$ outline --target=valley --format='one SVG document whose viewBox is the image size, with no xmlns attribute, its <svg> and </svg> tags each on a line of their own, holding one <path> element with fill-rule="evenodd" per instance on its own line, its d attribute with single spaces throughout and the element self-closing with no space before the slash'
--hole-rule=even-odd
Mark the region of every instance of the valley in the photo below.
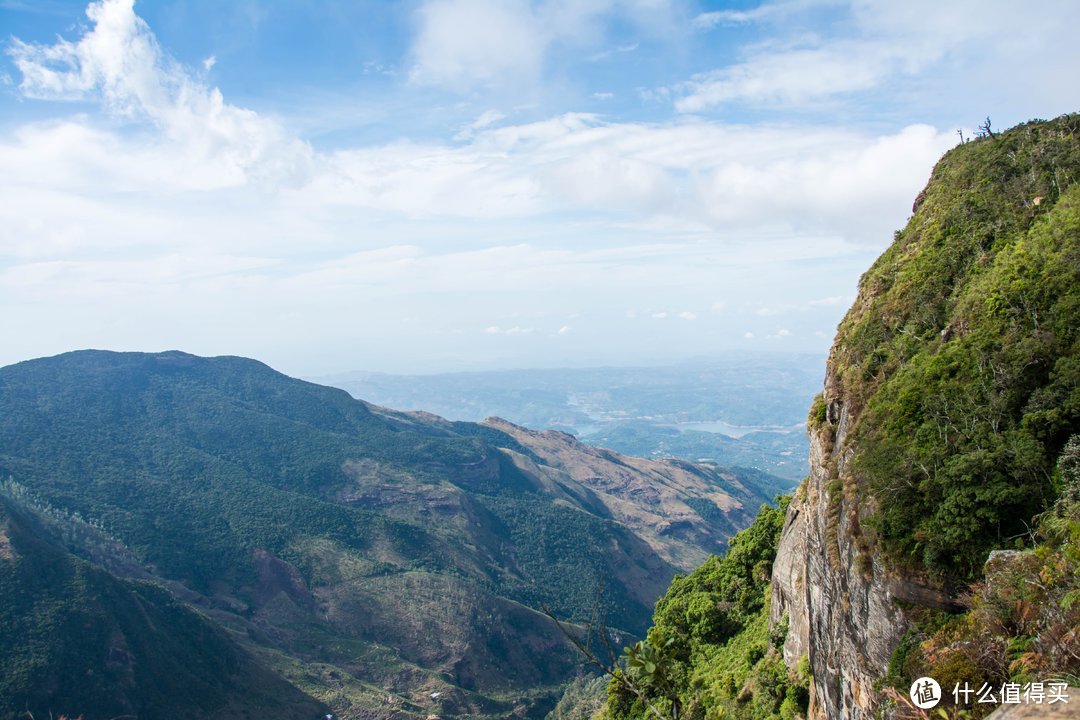
<svg viewBox="0 0 1080 720">
<path fill-rule="evenodd" d="M 748 524 L 779 481 L 757 471 L 630 457 L 585 445 L 560 431 L 534 431 L 494 418 L 478 424 L 383 408 L 351 398 L 342 391 L 285 377 L 258 362 L 239 358 L 201 358 L 177 352 L 150 354 L 84 351 L 0 369 L 0 469 L 11 532 L 6 533 L 5 592 L 24 592 L 18 574 L 40 571 L 39 563 L 66 563 L 97 579 L 93 589 L 71 591 L 116 630 L 73 647 L 46 633 L 39 598 L 24 593 L 5 597 L 5 621 L 27 629 L 4 637 L 3 653 L 21 670 L 5 675 L 1 698 L 18 698 L 31 710 L 61 709 L 93 718 L 129 712 L 149 717 L 168 700 L 194 717 L 217 717 L 252 699 L 232 684 L 196 705 L 145 674 L 158 666 L 154 642 L 132 636 L 112 598 L 151 587 L 175 608 L 176 620 L 157 623 L 163 651 L 192 633 L 182 624 L 195 622 L 243 666 L 274 683 L 294 688 L 298 707 L 325 706 L 342 718 L 376 717 L 391 707 L 402 718 L 444 715 L 540 717 L 555 704 L 564 683 L 580 671 L 578 657 L 541 609 L 573 622 L 586 621 L 598 600 L 609 611 L 609 623 L 627 638 L 643 634 L 653 605 L 676 572 L 687 572 L 724 547 L 729 536 Z M 96 691 L 40 683 L 35 678 L 63 672 L 61 663 L 79 665 L 99 679 Z M 24 657 L 15 642 L 41 636 L 36 653 Z M 99 661 L 122 652 L 132 657 L 125 670 Z M 5 714 L 22 710 L 9 699 Z M 48 551 L 28 552 L 30 542 Z"/>
</svg>

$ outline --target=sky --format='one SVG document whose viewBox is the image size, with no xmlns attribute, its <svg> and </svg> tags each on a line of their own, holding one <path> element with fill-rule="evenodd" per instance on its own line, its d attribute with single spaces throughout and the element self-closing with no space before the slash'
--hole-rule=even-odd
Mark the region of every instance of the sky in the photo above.
<svg viewBox="0 0 1080 720">
<path fill-rule="evenodd" d="M 858 279 L 906 220 L 937 159 L 989 117 L 995 129 L 1078 110 L 1080 1 L 794 0 L 718 3 L 683 0 L 235 0 L 0 1 L 0 365 L 85 347 L 256 357 L 289 374 L 308 376 L 359 370 L 415 372 L 663 363 L 733 351 L 824 353 L 856 292 Z"/>
</svg>

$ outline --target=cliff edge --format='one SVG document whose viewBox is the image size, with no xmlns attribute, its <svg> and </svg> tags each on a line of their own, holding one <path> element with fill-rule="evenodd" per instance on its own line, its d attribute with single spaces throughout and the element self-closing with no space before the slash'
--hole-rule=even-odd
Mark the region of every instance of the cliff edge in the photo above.
<svg viewBox="0 0 1080 720">
<path fill-rule="evenodd" d="M 970 609 L 971 583 L 979 582 L 990 550 L 1029 547 L 1034 518 L 1051 507 L 1062 490 L 1058 459 L 1080 425 L 1078 327 L 1080 323 L 1080 121 L 1080 114 L 1045 122 L 1037 121 L 960 145 L 942 158 L 915 204 L 910 222 L 861 280 L 857 299 L 841 324 L 828 360 L 823 391 L 810 411 L 810 475 L 789 505 L 772 572 L 771 623 L 788 626 L 783 659 L 792 670 L 806 657 L 812 672 L 810 718 L 874 718 L 884 677 L 904 665 L 897 649 L 929 613 L 947 617 Z"/>
</svg>

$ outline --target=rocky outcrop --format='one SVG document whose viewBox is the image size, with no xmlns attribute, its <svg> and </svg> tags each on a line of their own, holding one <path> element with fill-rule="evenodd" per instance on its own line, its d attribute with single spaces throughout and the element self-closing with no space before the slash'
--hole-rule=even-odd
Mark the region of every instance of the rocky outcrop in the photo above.
<svg viewBox="0 0 1080 720">
<path fill-rule="evenodd" d="M 992 589 L 999 568 L 1009 568 L 1017 553 L 995 552 L 979 578 L 985 553 L 1010 546 L 1052 498 L 1053 463 L 1077 422 L 1075 413 L 1042 398 L 1070 397 L 1075 391 L 1075 364 L 1076 186 L 1080 117 L 1071 114 L 1049 122 L 1037 121 L 957 147 L 942 158 L 916 202 L 911 220 L 860 281 L 858 297 L 840 325 L 826 369 L 824 391 L 810 411 L 810 475 L 789 506 L 773 569 L 771 618 L 775 627 L 788 620 L 784 657 L 793 670 L 805 655 L 814 674 L 810 716 L 832 720 L 866 719 L 877 716 L 875 684 L 887 674 L 894 650 L 923 608 L 955 613 L 964 609 L 951 593 L 980 578 Z M 1057 184 L 1063 166 L 1074 169 L 1064 185 Z M 1041 426 L 1039 411 L 1058 419 Z"/>
<path fill-rule="evenodd" d="M 885 575 L 861 543 L 858 499 L 846 465 L 851 455 L 845 440 L 852 420 L 833 382 L 826 382 L 827 419 L 811 431 L 811 472 L 790 505 L 774 565 L 771 614 L 774 625 L 783 621 L 786 614 L 789 627 L 784 653 L 786 663 L 794 668 L 802 656 L 808 655 L 814 679 L 810 711 L 812 718 L 872 718 L 874 698 L 871 687 L 886 672 L 891 653 L 908 625 L 894 599 L 898 590 L 913 596 L 921 584 Z"/>
</svg>

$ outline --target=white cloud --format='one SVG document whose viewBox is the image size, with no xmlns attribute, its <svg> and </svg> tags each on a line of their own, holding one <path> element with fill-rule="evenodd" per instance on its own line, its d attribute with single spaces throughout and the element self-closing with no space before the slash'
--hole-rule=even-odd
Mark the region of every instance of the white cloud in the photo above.
<svg viewBox="0 0 1080 720">
<path fill-rule="evenodd" d="M 247 179 L 272 183 L 300 183 L 310 172 L 311 152 L 307 145 L 287 135 L 282 126 L 251 111 L 226 103 L 218 89 L 205 86 L 163 52 L 146 23 L 134 14 L 133 0 L 104 0 L 88 5 L 87 15 L 94 26 L 75 43 L 62 39 L 51 45 L 27 44 L 15 38 L 8 50 L 23 76 L 19 88 L 24 96 L 39 99 L 68 100 L 98 97 L 115 116 L 148 120 L 159 128 L 167 142 L 180 145 L 183 153 L 218 169 L 221 184 Z"/>
<path fill-rule="evenodd" d="M 474 136 L 476 131 L 488 128 L 506 117 L 503 113 L 495 110 L 487 110 L 470 123 L 464 126 L 454 138 L 456 140 L 466 140 Z"/>
<path fill-rule="evenodd" d="M 676 229 L 697 234 L 720 229 L 729 237 L 745 230 L 839 235 L 855 241 L 884 242 L 903 221 L 911 202 L 941 151 L 955 143 L 955 136 L 917 125 L 893 135 L 877 138 L 848 131 L 777 127 L 744 127 L 698 121 L 678 124 L 606 123 L 591 115 L 572 113 L 532 123 L 481 128 L 461 146 L 405 143 L 342 150 L 322 158 L 308 192 L 317 204 L 369 208 L 417 217 L 526 218 L 565 212 L 599 212 L 670 234 Z"/>
<path fill-rule="evenodd" d="M 413 62 L 409 77 L 413 82 L 465 93 L 488 88 L 521 93 L 536 88 L 543 73 L 546 56 L 555 48 L 583 48 L 606 47 L 606 21 L 619 11 L 621 22 L 628 23 L 644 36 L 663 32 L 677 14 L 672 2 L 641 0 L 590 0 L 586 2 L 569 2 L 558 0 L 426 0 L 417 11 L 417 33 L 411 49 Z M 606 48 L 592 55 L 593 61 L 636 51 L 640 44 L 634 43 Z"/>
<path fill-rule="evenodd" d="M 747 61 L 697 76 L 677 89 L 682 95 L 674 104 L 680 112 L 697 112 L 733 101 L 745 102 L 757 105 L 799 105 L 822 97 L 871 89 L 899 65 L 912 62 L 912 55 L 900 47 L 883 46 L 875 43 L 841 43 L 825 47 L 762 53 Z"/>
<path fill-rule="evenodd" d="M 661 311 L 657 312 L 651 313 L 651 317 L 655 319 L 665 319 L 668 317 L 668 313 L 665 311 Z"/>
<path fill-rule="evenodd" d="M 699 112 L 732 103 L 784 108 L 788 110 L 856 93 L 888 88 L 895 97 L 897 81 L 920 76 L 923 94 L 931 86 L 948 87 L 952 77 L 964 76 L 963 89 L 1009 86 L 1033 98 L 1060 98 L 1047 81 L 1028 69 L 1033 66 L 1054 66 L 1059 73 L 1080 68 L 1080 58 L 1072 49 L 1072 29 L 1080 23 L 1080 5 L 1043 0 L 1027 3 L 987 3 L 975 0 L 941 3 L 934 0 L 888 3 L 871 0 L 852 0 L 848 2 L 769 2 L 748 11 L 719 11 L 703 13 L 693 20 L 695 28 L 708 30 L 718 26 L 755 22 L 771 26 L 776 33 L 766 42 L 746 48 L 738 62 L 697 75 L 684 83 L 650 92 L 659 99 L 674 96 L 676 108 L 683 112 Z M 827 29 L 840 28 L 837 34 L 806 32 L 814 26 L 814 9 L 850 15 L 849 23 L 818 19 Z M 950 71 L 935 72 L 935 67 L 948 58 Z M 798 23 L 791 20 L 792 13 L 801 13 Z"/>
<path fill-rule="evenodd" d="M 741 25 L 761 20 L 776 14 L 782 7 L 778 4 L 765 4 L 756 8 L 742 11 L 732 10 L 710 11 L 699 14 L 693 18 L 692 25 L 695 29 L 704 30 L 709 30 L 718 26 L 729 25 Z"/>
<path fill-rule="evenodd" d="M 743 334 L 743 338 L 746 339 L 752 339 L 755 337 L 753 332 L 748 331 Z"/>
<path fill-rule="evenodd" d="M 565 335 L 571 332 L 572 330 L 571 326 L 564 325 L 557 330 L 557 335 Z"/>
<path fill-rule="evenodd" d="M 111 341 L 256 354 L 284 331 L 337 353 L 383 344 L 404 353 L 431 352 L 419 338 L 460 336 L 464 357 L 481 334 L 522 336 L 517 342 L 488 339 L 487 346 L 522 346 L 555 332 L 567 353 L 595 346 L 599 335 L 614 349 L 620 326 L 651 334 L 694 335 L 665 322 L 630 324 L 660 308 L 710 308 L 709 327 L 732 342 L 754 308 L 810 313 L 814 326 L 826 326 L 843 293 L 900 225 L 935 161 L 956 137 L 921 124 L 887 133 L 791 124 L 747 126 L 690 117 L 653 123 L 609 121 L 597 115 L 565 113 L 534 122 L 507 124 L 495 109 L 476 116 L 459 140 L 361 144 L 317 153 L 272 119 L 227 103 L 200 72 L 170 61 L 128 3 L 112 0 L 93 7 L 94 23 L 80 39 L 43 46 L 14 43 L 25 97 L 98 99 L 113 115 L 107 122 L 80 114 L 51 121 L 10 125 L 0 142 L 0 294 L 17 312 L 0 313 L 0 334 L 12 339 L 4 360 L 42 353 L 25 349 L 47 334 L 69 343 L 99 346 Z M 566 322 L 570 312 L 588 308 L 587 328 L 533 320 L 537 307 Z M 794 320 L 769 319 L 798 329 L 785 347 L 807 339 Z M 737 302 L 737 312 L 714 298 L 718 288 Z M 275 182 L 282 177 L 308 178 L 304 183 Z M 760 340 L 773 330 L 751 325 Z"/>
<path fill-rule="evenodd" d="M 684 311 L 679 314 L 679 318 L 684 320 L 691 321 L 695 320 L 699 317 L 696 314 L 690 311 Z"/>
<path fill-rule="evenodd" d="M 531 327 L 520 327 L 516 326 L 507 328 L 503 328 L 498 326 L 489 326 L 482 331 L 486 334 L 499 335 L 522 335 L 531 334 L 535 329 Z"/>
<path fill-rule="evenodd" d="M 535 23 L 527 2 L 522 0 L 506 2 L 495 0 L 431 0 L 418 9 L 419 31 L 413 50 L 415 62 L 409 76 L 414 82 L 447 87 L 454 90 L 465 91 L 477 85 L 488 86 L 513 81 L 530 82 L 539 75 L 547 40 L 535 31 Z"/>
</svg>

